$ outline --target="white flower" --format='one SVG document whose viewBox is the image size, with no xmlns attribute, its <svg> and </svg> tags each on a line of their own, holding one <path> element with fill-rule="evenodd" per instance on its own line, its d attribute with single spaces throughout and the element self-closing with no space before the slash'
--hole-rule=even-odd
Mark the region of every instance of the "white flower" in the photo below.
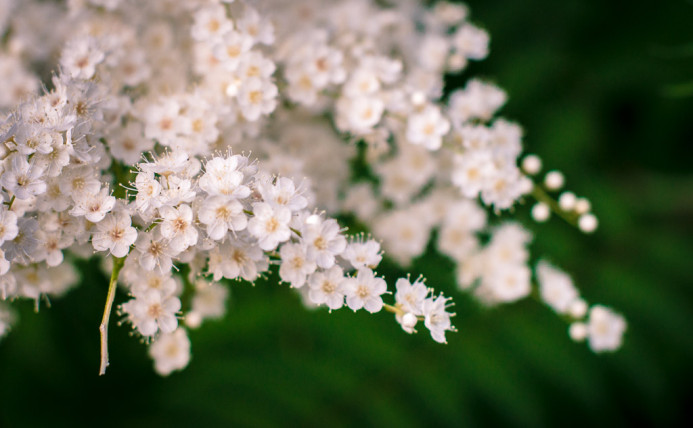
<svg viewBox="0 0 693 428">
<path fill-rule="evenodd" d="M 135 201 L 135 205 L 138 211 L 142 213 L 147 213 L 153 208 L 157 208 L 161 206 L 161 203 L 159 197 L 161 193 L 162 187 L 158 180 L 155 179 L 153 172 L 139 172 L 136 177 L 135 186 L 137 193 Z"/>
<path fill-rule="evenodd" d="M 463 24 L 453 36 L 452 44 L 454 49 L 459 53 L 470 59 L 479 60 L 484 59 L 488 54 L 489 35 L 485 31 L 470 24 Z"/>
<path fill-rule="evenodd" d="M 342 235 L 340 225 L 333 219 L 322 220 L 316 216 L 312 216 L 308 219 L 315 218 L 315 222 L 306 223 L 303 233 L 302 238 L 307 247 L 307 255 L 309 259 L 313 260 L 317 263 L 318 267 L 326 269 L 332 267 L 335 262 L 335 257 L 343 252 L 346 247 L 346 238 Z"/>
<path fill-rule="evenodd" d="M 195 282 L 195 295 L 192 301 L 191 310 L 186 316 L 185 320 L 188 327 L 197 328 L 204 319 L 215 319 L 220 318 L 226 313 L 226 301 L 228 297 L 228 288 L 217 283 L 210 283 L 201 279 Z"/>
<path fill-rule="evenodd" d="M 178 328 L 172 333 L 160 335 L 149 347 L 149 354 L 155 363 L 155 369 L 160 375 L 165 376 L 176 370 L 180 370 L 184 368 L 188 365 L 190 358 L 190 349 L 191 345 L 185 330 L 182 328 Z"/>
<path fill-rule="evenodd" d="M 365 242 L 362 237 L 360 239 L 353 241 L 347 245 L 341 257 L 348 261 L 355 269 L 359 269 L 365 267 L 372 269 L 378 265 L 382 259 L 382 253 L 380 250 L 380 244 L 376 241 L 372 239 L 365 240 Z"/>
<path fill-rule="evenodd" d="M 275 183 L 263 182 L 258 185 L 258 189 L 264 201 L 274 206 L 289 208 L 293 212 L 298 211 L 306 207 L 308 202 L 306 198 L 301 195 L 301 191 L 295 187 L 294 181 L 286 177 L 278 177 Z"/>
<path fill-rule="evenodd" d="M 87 193 L 94 194 L 98 193 L 101 189 L 102 185 L 97 176 L 97 172 L 93 166 L 89 165 L 83 165 L 73 166 L 71 165 L 63 171 L 59 178 L 61 192 L 66 195 L 70 195 L 75 201 Z"/>
<path fill-rule="evenodd" d="M 25 156 L 16 154 L 11 156 L 9 162 L 5 161 L 6 165 L 9 164 L 3 172 L 0 180 L 0 184 L 8 191 L 13 193 L 19 199 L 27 199 L 32 196 L 41 194 L 45 192 L 47 187 L 44 178 L 45 167 L 34 163 L 30 163 Z"/>
<path fill-rule="evenodd" d="M 148 271 L 151 271 L 158 267 L 160 272 L 166 272 L 170 270 L 172 266 L 172 258 L 176 253 L 174 250 L 170 249 L 168 243 L 161 235 L 160 229 L 156 228 L 153 232 L 140 232 L 136 241 L 135 247 L 139 254 L 138 260 L 141 267 Z"/>
<path fill-rule="evenodd" d="M 169 245 L 174 251 L 181 252 L 191 246 L 196 244 L 198 239 L 198 232 L 192 223 L 193 219 L 193 212 L 189 205 L 180 205 L 177 209 L 169 206 L 164 206 L 158 209 L 162 219 L 161 225 L 159 225 L 162 237 L 170 240 Z"/>
<path fill-rule="evenodd" d="M 313 273 L 308 279 L 308 283 L 310 288 L 309 293 L 309 299 L 316 304 L 325 304 L 331 310 L 340 309 L 344 304 L 344 298 L 345 296 L 342 285 L 345 279 L 342 269 L 338 266 L 334 266 L 329 269 Z"/>
<path fill-rule="evenodd" d="M 10 262 L 6 259 L 4 251 L 0 248 L 0 297 L 3 301 L 7 299 L 7 283 L 5 279 L 13 278 L 11 275 L 5 276 L 8 272 L 11 266 Z"/>
<path fill-rule="evenodd" d="M 244 54 L 249 51 L 253 43 L 253 38 L 245 34 L 232 30 L 227 32 L 214 44 L 213 53 L 216 59 L 229 71 L 235 71 L 237 68 Z"/>
<path fill-rule="evenodd" d="M 423 111 L 410 115 L 407 122 L 407 127 L 406 136 L 407 140 L 413 144 L 421 145 L 430 150 L 436 150 L 440 148 L 442 144 L 442 137 L 448 133 L 450 129 L 450 123 L 441 113 L 439 108 L 431 105 L 426 107 Z"/>
<path fill-rule="evenodd" d="M 449 298 L 445 298 L 441 294 L 438 298 L 431 297 L 425 300 L 422 304 L 422 309 L 424 317 L 424 324 L 429 330 L 433 339 L 440 343 L 447 343 L 445 337 L 445 331 L 453 331 L 454 329 L 449 318 L 453 315 L 446 311 Z"/>
<path fill-rule="evenodd" d="M 225 8 L 221 5 L 209 5 L 206 7 L 202 8 L 195 13 L 194 18 L 194 23 L 191 29 L 192 38 L 198 41 L 203 41 L 216 40 L 229 31 L 233 29 L 233 22 L 227 18 Z"/>
<path fill-rule="evenodd" d="M 423 315 L 423 303 L 429 292 L 429 290 L 424 283 L 417 280 L 413 284 L 407 279 L 401 278 L 396 281 L 396 287 L 395 300 L 399 307 L 406 313 L 411 313 L 415 315 Z"/>
<path fill-rule="evenodd" d="M 383 101 L 379 98 L 374 96 L 363 96 L 353 99 L 343 99 L 339 102 L 337 107 L 345 117 L 346 121 L 346 129 L 358 134 L 365 134 L 370 132 L 374 126 L 379 123 L 385 108 Z"/>
<path fill-rule="evenodd" d="M 5 258 L 9 261 L 27 262 L 31 260 L 32 256 L 38 245 L 38 241 L 35 236 L 38 229 L 38 223 L 35 219 L 26 217 L 20 217 L 17 222 L 18 234 L 11 240 L 6 240 L 2 248 L 5 253 Z"/>
<path fill-rule="evenodd" d="M 266 251 L 270 251 L 276 248 L 278 244 L 289 239 L 291 235 L 289 227 L 289 223 L 291 219 L 291 212 L 288 208 L 282 207 L 273 207 L 267 203 L 253 203 L 253 217 L 249 220 L 247 228 L 250 233 L 258 239 L 258 243 L 261 248 Z"/>
<path fill-rule="evenodd" d="M 95 73 L 96 66 L 103 61 L 105 57 L 104 52 L 98 48 L 94 39 L 81 37 L 74 39 L 67 43 L 60 60 L 60 64 L 64 72 L 75 79 L 91 79 Z"/>
<path fill-rule="evenodd" d="M 343 283 L 343 289 L 346 296 L 346 303 L 353 311 L 364 308 L 371 313 L 379 312 L 383 306 L 383 301 L 381 295 L 387 291 L 387 286 L 385 281 L 381 278 L 375 276 L 372 270 L 368 269 L 360 269 L 355 277 L 348 277 Z"/>
<path fill-rule="evenodd" d="M 321 45 L 310 52 L 312 59 L 305 65 L 308 71 L 318 86 L 323 87 L 330 83 L 335 84 L 340 84 L 346 79 L 346 73 L 343 67 L 343 60 L 344 56 L 341 51 L 325 45 Z"/>
<path fill-rule="evenodd" d="M 69 213 L 74 216 L 84 216 L 89 221 L 93 223 L 97 223 L 103 220 L 107 213 L 109 213 L 114 207 L 116 202 L 115 198 L 109 194 L 109 189 L 105 187 L 95 194 L 89 193 L 82 193 L 75 196 L 75 205 Z"/>
<path fill-rule="evenodd" d="M 74 242 L 74 238 L 71 236 L 66 236 L 61 233 L 61 231 L 48 231 L 40 229 L 36 232 L 36 237 L 39 242 L 39 245 L 34 256 L 37 261 L 45 261 L 49 267 L 54 267 L 59 265 L 63 262 L 64 258 L 63 254 L 61 250 L 68 247 Z"/>
<path fill-rule="evenodd" d="M 490 152 L 486 150 L 474 150 L 468 151 L 463 154 L 454 154 L 453 161 L 454 168 L 451 176 L 451 180 L 454 185 L 458 187 L 463 195 L 468 198 L 476 198 L 494 173 L 496 169 Z"/>
<path fill-rule="evenodd" d="M 251 51 L 243 58 L 236 72 L 240 78 L 239 85 L 246 79 L 256 77 L 267 81 L 272 75 L 276 69 L 276 64 L 271 60 L 262 55 L 260 52 Z"/>
<path fill-rule="evenodd" d="M 251 282 L 255 280 L 260 272 L 264 271 L 268 267 L 268 263 L 261 248 L 256 244 L 248 242 L 244 240 L 239 239 L 237 240 L 228 240 L 211 250 L 209 255 L 208 268 L 209 272 L 213 275 L 214 280 L 218 282 L 222 278 L 232 279 L 241 278 Z"/>
<path fill-rule="evenodd" d="M 173 174 L 182 173 L 189 164 L 189 154 L 181 150 L 174 150 L 172 151 L 167 151 L 155 158 L 153 162 L 145 162 L 138 165 L 141 171 L 148 173 L 155 173 L 167 178 Z"/>
<path fill-rule="evenodd" d="M 251 192 L 247 186 L 243 185 L 244 173 L 239 168 L 245 166 L 242 156 L 238 155 L 223 157 L 215 157 L 205 164 L 205 172 L 199 180 L 199 187 L 210 195 L 219 195 L 241 199 L 248 197 Z"/>
<path fill-rule="evenodd" d="M 178 134 L 186 130 L 191 125 L 180 114 L 181 107 L 179 102 L 173 98 L 162 99 L 160 103 L 150 105 L 146 110 L 144 116 L 146 125 L 144 131 L 145 137 L 157 141 L 162 144 L 167 145 L 174 143 Z"/>
<path fill-rule="evenodd" d="M 159 330 L 163 333 L 170 333 L 174 331 L 178 324 L 176 313 L 181 309 L 181 302 L 177 297 L 173 296 L 165 297 L 159 290 L 151 289 L 133 299 L 123 304 L 122 309 L 124 313 L 128 314 L 130 321 L 143 337 L 154 336 Z"/>
<path fill-rule="evenodd" d="M 272 45 L 275 40 L 275 36 L 274 27 L 268 18 L 260 15 L 256 10 L 249 5 L 245 5 L 244 13 L 240 17 L 237 22 L 238 29 L 247 34 L 260 43 L 268 45 Z"/>
<path fill-rule="evenodd" d="M 374 235 L 382 239 L 384 248 L 388 254 L 403 265 L 409 264 L 413 257 L 420 255 L 424 250 L 429 239 L 430 235 L 430 226 L 427 225 L 416 211 L 412 209 L 402 210 L 392 211 L 382 216 L 375 221 L 373 225 Z"/>
<path fill-rule="evenodd" d="M 143 152 L 153 149 L 153 143 L 151 140 L 144 138 L 142 123 L 131 121 L 119 132 L 112 138 L 107 140 L 112 154 L 114 158 L 122 161 L 126 164 L 131 165 L 140 161 Z"/>
<path fill-rule="evenodd" d="M 478 118 L 485 121 L 490 120 L 496 111 L 506 102 L 507 96 L 503 90 L 492 84 L 486 83 L 477 79 L 472 79 L 466 85 L 464 89 L 456 90 L 450 95 L 449 108 L 449 115 L 455 123 L 460 124 L 474 118 Z"/>
<path fill-rule="evenodd" d="M 509 265 L 507 266 L 498 266 L 490 273 L 486 279 L 486 283 L 493 293 L 493 297 L 501 302 L 511 302 L 520 299 L 529 295 L 531 291 L 531 272 L 527 266 L 523 265 Z"/>
<path fill-rule="evenodd" d="M 6 241 L 14 239 L 18 233 L 17 220 L 17 216 L 14 212 L 10 211 L 4 206 L 0 206 L 0 245 Z"/>
<path fill-rule="evenodd" d="M 364 68 L 360 68 L 354 72 L 346 83 L 345 83 L 343 91 L 346 96 L 353 98 L 368 96 L 376 93 L 380 88 L 380 82 L 377 77 L 376 74 L 371 71 Z"/>
<path fill-rule="evenodd" d="M 608 308 L 600 305 L 595 305 L 590 309 L 588 324 L 588 342 L 591 349 L 595 352 L 614 351 L 621 347 L 623 335 L 627 327 L 625 319 L 620 315 L 614 312 Z"/>
<path fill-rule="evenodd" d="M 162 272 L 150 271 L 144 273 L 139 270 L 134 270 L 129 274 L 126 272 L 123 279 L 130 284 L 131 290 L 131 294 L 136 297 L 142 296 L 151 290 L 157 291 L 165 298 L 177 294 L 179 287 L 175 278 L 171 275 L 171 271 Z"/>
<path fill-rule="evenodd" d="M 237 97 L 241 113 L 245 119 L 252 122 L 257 120 L 263 115 L 269 115 L 276 107 L 277 103 L 278 89 L 270 80 L 253 77 L 244 81 L 238 91 Z"/>
<path fill-rule="evenodd" d="M 125 257 L 129 251 L 129 247 L 137 240 L 137 232 L 135 228 L 131 226 L 131 218 L 127 213 L 120 211 L 108 215 L 96 225 L 97 230 L 92 239 L 92 244 L 95 250 L 100 251 L 109 251 L 115 257 Z"/>
<path fill-rule="evenodd" d="M 540 288 L 540 294 L 543 301 L 557 312 L 562 314 L 568 312 L 573 302 L 580 297 L 570 276 L 546 262 L 541 260 L 537 265 L 536 270 L 538 280 Z"/>
<path fill-rule="evenodd" d="M 207 226 L 207 232 L 210 239 L 215 240 L 221 240 L 229 230 L 234 231 L 239 231 L 246 228 L 248 220 L 244 213 L 242 204 L 236 200 L 231 199 L 221 196 L 214 196 L 206 199 L 199 208 L 198 213 L 199 222 Z"/>
<path fill-rule="evenodd" d="M 505 168 L 497 169 L 496 174 L 488 180 L 486 185 L 481 194 L 483 202 L 487 205 L 493 205 L 496 210 L 507 209 L 512 207 L 513 203 L 524 194 L 523 185 L 523 176 L 515 165 L 507 165 Z"/>
<path fill-rule="evenodd" d="M 316 269 L 316 263 L 312 260 L 308 259 L 306 253 L 306 248 L 300 244 L 287 243 L 283 245 L 280 250 L 281 263 L 279 270 L 279 274 L 282 281 L 289 282 L 293 288 L 299 288 L 303 286 L 306 280 L 306 276 L 312 274 Z"/>
</svg>

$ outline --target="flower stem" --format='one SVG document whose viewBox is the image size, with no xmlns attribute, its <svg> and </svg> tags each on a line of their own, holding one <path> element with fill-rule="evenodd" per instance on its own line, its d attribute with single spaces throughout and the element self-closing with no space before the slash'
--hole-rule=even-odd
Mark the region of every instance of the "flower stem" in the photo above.
<svg viewBox="0 0 693 428">
<path fill-rule="evenodd" d="M 552 212 L 559 216 L 572 226 L 578 227 L 578 215 L 572 212 L 567 212 L 560 208 L 558 202 L 554 199 L 539 185 L 535 184 L 532 190 L 531 194 L 538 202 L 542 202 L 546 204 L 550 208 Z"/>
<path fill-rule="evenodd" d="M 8 211 L 11 210 L 11 209 L 16 197 L 14 194 L 9 201 L 9 202 L 6 203 L 8 208 L 7 209 Z"/>
<path fill-rule="evenodd" d="M 403 314 L 403 311 L 399 308 L 396 306 L 391 305 L 387 304 L 383 304 L 383 307 L 385 310 L 394 314 Z"/>
<path fill-rule="evenodd" d="M 109 284 L 108 292 L 102 320 L 99 328 L 101 340 L 101 355 L 99 375 L 104 375 L 109 364 L 108 357 L 108 326 L 112 307 L 115 296 L 117 281 L 119 273 L 123 266 L 126 257 L 119 258 L 113 257 L 113 267 L 111 277 Z"/>
</svg>

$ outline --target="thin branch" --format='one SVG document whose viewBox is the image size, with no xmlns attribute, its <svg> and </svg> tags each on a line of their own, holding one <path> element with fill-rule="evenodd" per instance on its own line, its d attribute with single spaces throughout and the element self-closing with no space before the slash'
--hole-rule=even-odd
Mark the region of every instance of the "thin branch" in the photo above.
<svg viewBox="0 0 693 428">
<path fill-rule="evenodd" d="M 124 265 L 125 257 L 121 258 L 113 257 L 113 267 L 108 290 L 107 298 L 104 310 L 102 321 L 99 327 L 101 342 L 101 358 L 99 375 L 104 375 L 109 364 L 108 357 L 108 326 L 116 289 L 117 281 L 120 271 Z"/>
</svg>

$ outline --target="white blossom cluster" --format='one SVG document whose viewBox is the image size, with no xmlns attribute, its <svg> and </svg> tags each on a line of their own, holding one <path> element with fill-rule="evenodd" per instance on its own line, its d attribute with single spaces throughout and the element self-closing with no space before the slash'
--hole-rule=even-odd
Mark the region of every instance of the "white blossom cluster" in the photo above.
<svg viewBox="0 0 693 428">
<path fill-rule="evenodd" d="M 623 335 L 627 326 L 624 318 L 610 309 L 601 305 L 593 305 L 588 314 L 588 305 L 580 296 L 570 276 L 545 261 L 540 261 L 536 269 L 540 290 L 541 299 L 558 313 L 569 317 L 571 321 L 569 332 L 571 337 L 578 342 L 587 339 L 591 349 L 596 352 L 613 351 L 621 347 Z"/>
<path fill-rule="evenodd" d="M 412 334 L 420 320 L 437 342 L 445 342 L 445 331 L 452 331 L 450 299 L 429 289 L 421 279 L 399 278 L 391 305 L 384 301 L 388 284 L 375 271 L 384 254 L 405 266 L 425 252 L 432 233 L 437 230 L 437 249 L 458 264 L 458 284 L 487 304 L 511 302 L 530 295 L 533 287 L 527 247 L 532 235 L 516 223 L 489 225 L 486 208 L 506 210 L 538 188 L 517 165 L 522 150 L 520 126 L 494 115 L 506 100 L 505 92 L 488 82 L 471 78 L 464 88 L 444 95 L 444 74 L 457 72 L 488 55 L 489 34 L 469 22 L 467 7 L 442 1 L 429 8 L 415 1 L 379 2 L 372 0 L 266 0 L 254 2 L 211 0 L 72 0 L 60 2 L 0 1 L 0 73 L 7 89 L 0 96 L 0 197 L 0 297 L 4 300 L 33 299 L 38 307 L 41 297 L 61 295 L 78 280 L 72 261 L 97 253 L 109 257 L 105 264 L 131 298 L 118 311 L 147 343 L 157 371 L 164 375 L 188 365 L 191 345 L 185 329 L 224 315 L 229 280 L 254 281 L 277 264 L 280 279 L 302 293 L 307 304 L 371 312 L 390 310 L 405 331 Z M 577 340 L 588 337 L 594 351 L 618 348 L 626 324 L 621 317 L 599 305 L 592 307 L 588 324 L 573 323 L 570 334 Z M 566 281 L 542 264 L 537 269 L 543 299 L 558 312 L 575 314 L 578 297 L 565 298 Z M 370 228 L 377 239 L 364 235 L 348 236 L 333 215 L 349 212 Z M 352 183 L 352 162 L 362 156 L 371 178 Z M 14 318 L 7 306 L 0 306 L 0 337 Z"/>
</svg>

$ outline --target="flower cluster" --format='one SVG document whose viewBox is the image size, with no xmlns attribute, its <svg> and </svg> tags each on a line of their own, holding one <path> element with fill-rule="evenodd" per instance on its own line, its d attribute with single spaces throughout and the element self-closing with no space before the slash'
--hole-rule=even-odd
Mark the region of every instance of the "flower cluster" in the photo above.
<svg viewBox="0 0 693 428">
<path fill-rule="evenodd" d="M 517 223 L 490 224 L 487 211 L 507 210 L 530 195 L 588 232 L 597 228 L 588 200 L 565 194 L 556 203 L 529 176 L 538 172 L 538 158 L 525 158 L 520 169 L 522 128 L 496 115 L 507 95 L 490 82 L 472 78 L 465 87 L 444 95 L 444 77 L 488 56 L 489 34 L 469 22 L 467 7 L 442 1 L 429 8 L 411 1 L 398 2 L 309 0 L 252 2 L 213 0 L 131 2 L 127 0 L 72 0 L 65 4 L 38 1 L 2 2 L 10 14 L 0 14 L 0 72 L 9 88 L 0 95 L 0 199 L 0 296 L 3 300 L 34 299 L 37 309 L 42 296 L 60 296 L 77 281 L 74 259 L 105 255 L 111 279 L 102 329 L 102 374 L 107 364 L 107 327 L 117 282 L 131 298 L 118 311 L 148 345 L 157 371 L 164 375 L 188 365 L 191 345 L 186 330 L 224 315 L 229 280 L 253 281 L 276 265 L 280 279 L 302 294 L 307 305 L 391 313 L 408 334 L 422 321 L 435 341 L 444 343 L 451 325 L 450 299 L 426 286 L 423 279 L 398 278 L 392 304 L 387 304 L 388 285 L 375 271 L 384 254 L 405 267 L 425 251 L 433 232 L 437 230 L 437 249 L 458 264 L 458 285 L 486 304 L 508 303 L 530 295 L 533 288 L 529 251 L 530 233 Z M 569 334 L 576 340 L 588 339 L 594 351 L 617 349 L 626 324 L 621 317 L 603 306 L 592 306 L 587 324 L 581 322 L 588 310 L 567 276 L 543 263 L 536 268 L 543 300 L 557 311 L 574 318 Z M 374 233 L 348 236 L 334 216 L 349 212 Z M 15 319 L 7 304 L 0 307 L 0 337 Z M 553 183 L 547 174 L 547 190 L 559 188 Z"/>
</svg>

